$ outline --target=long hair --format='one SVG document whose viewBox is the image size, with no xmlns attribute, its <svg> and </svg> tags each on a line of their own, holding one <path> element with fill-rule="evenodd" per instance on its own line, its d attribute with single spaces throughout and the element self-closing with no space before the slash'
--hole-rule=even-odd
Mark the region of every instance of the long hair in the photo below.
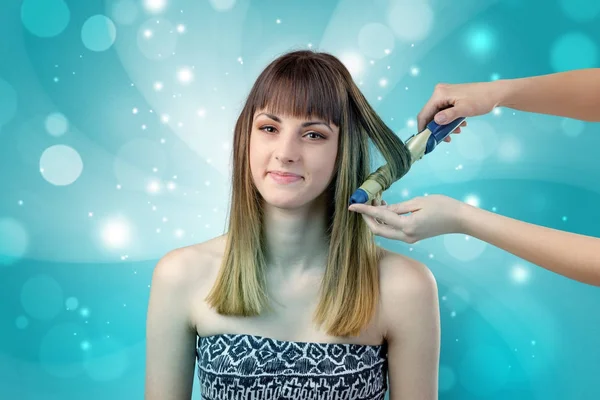
<svg viewBox="0 0 600 400">
<path fill-rule="evenodd" d="M 257 79 L 250 92 L 235 126 L 233 150 L 233 172 L 230 216 L 225 254 L 215 283 L 206 300 L 221 315 L 254 316 L 271 307 L 266 292 L 266 268 L 263 229 L 263 211 L 261 197 L 252 180 L 249 163 L 249 143 L 254 114 L 258 110 L 268 110 L 273 113 L 301 118 L 316 117 L 338 126 L 340 132 L 334 177 L 329 189 L 327 217 L 329 247 L 326 267 L 320 290 L 320 298 L 313 320 L 320 326 L 324 324 L 328 334 L 335 336 L 357 336 L 372 319 L 379 301 L 379 263 L 381 254 L 375 244 L 373 235 L 358 213 L 352 213 L 347 210 L 349 198 L 370 174 L 369 138 L 388 162 L 392 176 L 398 179 L 410 169 L 410 154 L 404 144 L 374 111 L 356 85 L 346 67 L 335 56 L 325 53 L 302 50 L 284 54 L 269 64 Z"/>
</svg>

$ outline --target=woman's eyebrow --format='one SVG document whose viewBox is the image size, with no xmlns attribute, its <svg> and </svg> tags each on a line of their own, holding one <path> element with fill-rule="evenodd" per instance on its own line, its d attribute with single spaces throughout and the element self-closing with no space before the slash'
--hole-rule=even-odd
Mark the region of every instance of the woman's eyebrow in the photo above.
<svg viewBox="0 0 600 400">
<path fill-rule="evenodd" d="M 301 127 L 306 127 L 314 125 L 322 125 L 326 126 L 329 130 L 333 132 L 333 129 L 330 127 L 331 126 L 323 121 L 309 121 L 307 122 L 302 123 Z M 261 113 L 256 115 L 256 118 L 260 116 L 260 115 L 264 115 L 269 118 L 279 123 L 281 123 L 282 122 L 280 118 L 272 114 L 265 113 Z"/>
</svg>

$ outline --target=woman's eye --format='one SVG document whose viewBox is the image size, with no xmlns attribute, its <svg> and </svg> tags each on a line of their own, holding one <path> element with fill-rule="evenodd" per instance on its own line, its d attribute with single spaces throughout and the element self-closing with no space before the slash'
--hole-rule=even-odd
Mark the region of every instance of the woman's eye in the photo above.
<svg viewBox="0 0 600 400">
<path fill-rule="evenodd" d="M 275 132 L 275 128 L 272 126 L 265 126 L 261 128 L 260 129 L 268 133 L 273 133 Z"/>
<path fill-rule="evenodd" d="M 310 132 L 306 134 L 306 136 L 310 136 L 310 139 L 324 139 L 326 138 L 322 135 L 316 132 Z"/>
</svg>

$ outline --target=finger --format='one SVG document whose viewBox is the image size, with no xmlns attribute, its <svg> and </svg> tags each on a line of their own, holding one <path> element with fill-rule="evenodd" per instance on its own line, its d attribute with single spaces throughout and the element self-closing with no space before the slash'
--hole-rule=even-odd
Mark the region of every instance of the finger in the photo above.
<svg viewBox="0 0 600 400">
<path fill-rule="evenodd" d="M 460 133 L 461 132 L 461 128 L 459 128 L 461 127 L 457 128 L 451 133 Z"/>
<path fill-rule="evenodd" d="M 444 138 L 444 141 L 450 143 L 452 139 L 451 138 L 450 136 L 446 136 L 448 137 Z"/>
<path fill-rule="evenodd" d="M 367 225 L 374 235 L 391 239 L 396 240 L 400 240 L 408 242 L 408 237 L 399 229 L 393 227 L 389 225 L 383 225 L 376 222 L 374 218 L 364 214 L 362 214 L 363 219 Z"/>
<path fill-rule="evenodd" d="M 460 117 L 469 117 L 477 115 L 473 112 L 473 108 L 466 104 L 464 100 L 457 100 L 452 107 L 444 109 L 440 112 L 436 113 L 434 119 L 436 123 L 441 124 L 447 124 L 455 120 Z"/>
<path fill-rule="evenodd" d="M 354 204 L 349 207 L 349 210 L 378 219 L 387 225 L 391 225 L 395 228 L 401 229 L 403 225 L 402 217 L 392 210 L 388 209 L 391 206 L 377 206 L 379 207 L 364 205 L 366 204 Z"/>
<path fill-rule="evenodd" d="M 382 199 L 382 205 L 387 205 L 387 202 L 386 201 Z"/>
<path fill-rule="evenodd" d="M 467 125 L 467 121 L 465 120 L 459 125 L 462 127 L 468 126 Z"/>
<path fill-rule="evenodd" d="M 439 91 L 435 91 L 432 96 L 425 105 L 417 117 L 418 127 L 419 132 L 423 130 L 429 122 L 433 120 L 434 116 L 438 111 L 448 107 L 451 103 L 448 97 L 443 97 L 439 93 Z"/>
<path fill-rule="evenodd" d="M 406 214 L 406 213 L 419 211 L 422 208 L 420 202 L 415 199 L 412 199 L 407 201 L 395 204 L 387 205 L 387 209 L 397 214 Z"/>
</svg>

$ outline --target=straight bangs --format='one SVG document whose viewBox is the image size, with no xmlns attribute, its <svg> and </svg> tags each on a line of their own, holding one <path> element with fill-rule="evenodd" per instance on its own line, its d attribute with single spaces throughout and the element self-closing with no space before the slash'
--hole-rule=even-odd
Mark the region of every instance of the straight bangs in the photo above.
<svg viewBox="0 0 600 400">
<path fill-rule="evenodd" d="M 295 59 L 282 60 L 264 73 L 258 80 L 249 99 L 249 105 L 253 114 L 258 111 L 262 111 L 277 115 L 299 118 L 316 118 L 340 127 L 343 111 L 348 103 L 348 94 L 345 89 L 342 77 L 319 60 L 299 57 Z"/>
</svg>

